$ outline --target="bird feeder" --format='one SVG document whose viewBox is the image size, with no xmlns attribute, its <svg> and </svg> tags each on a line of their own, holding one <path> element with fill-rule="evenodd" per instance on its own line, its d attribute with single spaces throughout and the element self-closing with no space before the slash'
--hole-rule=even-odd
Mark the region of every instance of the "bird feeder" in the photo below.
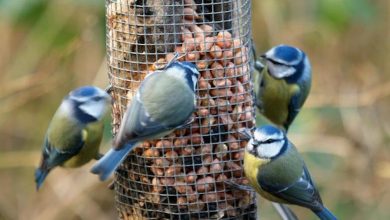
<svg viewBox="0 0 390 220">
<path fill-rule="evenodd" d="M 173 59 L 195 63 L 201 75 L 198 82 L 197 97 L 197 108 L 193 115 L 194 121 L 187 126 L 159 139 L 146 141 L 133 150 L 115 173 L 114 187 L 117 208 L 121 219 L 256 219 L 256 206 L 254 193 L 235 190 L 224 184 L 228 180 L 246 184 L 242 166 L 244 149 L 246 141 L 240 139 L 237 129 L 245 127 L 250 128 L 254 126 L 254 113 L 250 75 L 252 67 L 251 40 L 251 0 L 106 0 L 107 56 L 109 79 L 113 89 L 113 133 L 116 134 L 127 106 L 132 100 L 138 87 L 146 75 L 164 67 Z"/>
</svg>

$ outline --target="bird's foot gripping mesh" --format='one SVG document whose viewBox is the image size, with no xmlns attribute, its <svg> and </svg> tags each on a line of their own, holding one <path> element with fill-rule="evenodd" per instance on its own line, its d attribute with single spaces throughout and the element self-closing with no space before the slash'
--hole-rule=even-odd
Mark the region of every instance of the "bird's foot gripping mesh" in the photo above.
<svg viewBox="0 0 390 220">
<path fill-rule="evenodd" d="M 224 184 L 225 180 L 233 178 L 235 182 L 246 184 L 242 167 L 243 153 L 246 141 L 240 139 L 237 129 L 244 127 L 251 128 L 254 124 L 254 113 L 252 105 L 252 85 L 250 81 L 251 62 L 251 27 L 250 0 L 106 0 L 107 45 L 109 76 L 114 95 L 113 116 L 114 134 L 118 130 L 121 118 L 144 77 L 155 70 L 163 68 L 172 59 L 194 62 L 201 74 L 198 85 L 197 96 L 197 109 L 194 113 L 194 122 L 164 138 L 144 142 L 135 149 L 116 172 L 115 186 L 117 206 L 122 219 L 256 219 L 256 206 L 253 192 L 237 191 Z"/>
</svg>

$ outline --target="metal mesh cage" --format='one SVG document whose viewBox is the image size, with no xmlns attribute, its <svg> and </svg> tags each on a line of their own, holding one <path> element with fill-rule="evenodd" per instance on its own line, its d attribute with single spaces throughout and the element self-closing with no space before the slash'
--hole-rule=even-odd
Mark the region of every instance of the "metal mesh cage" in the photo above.
<svg viewBox="0 0 390 220">
<path fill-rule="evenodd" d="M 242 167 L 243 153 L 246 142 L 239 138 L 237 129 L 243 127 L 251 128 L 254 124 L 254 111 L 252 105 L 252 85 L 250 81 L 251 61 L 251 27 L 250 0 L 106 0 L 107 30 L 107 50 L 110 82 L 113 88 L 113 134 L 117 133 L 121 118 L 142 80 L 148 73 L 161 68 L 174 57 L 174 51 L 180 54 L 178 59 L 194 62 L 201 73 L 197 93 L 197 110 L 194 114 L 195 120 L 188 126 L 158 140 L 146 141 L 133 150 L 115 174 L 115 190 L 118 210 L 122 219 L 256 219 L 256 209 L 254 193 L 233 190 L 223 183 L 229 178 L 245 184 Z"/>
</svg>

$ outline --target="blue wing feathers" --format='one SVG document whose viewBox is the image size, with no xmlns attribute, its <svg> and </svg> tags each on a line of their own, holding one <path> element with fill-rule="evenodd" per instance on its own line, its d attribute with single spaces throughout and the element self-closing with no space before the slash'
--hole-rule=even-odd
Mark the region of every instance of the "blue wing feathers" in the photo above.
<svg viewBox="0 0 390 220">
<path fill-rule="evenodd" d="M 40 188 L 45 179 L 48 174 L 50 170 L 46 169 L 37 168 L 35 171 L 35 176 L 36 188 L 37 192 Z"/>
<path fill-rule="evenodd" d="M 36 187 L 38 191 L 52 168 L 61 165 L 66 161 L 73 157 L 75 155 L 81 150 L 84 145 L 84 141 L 81 141 L 79 145 L 73 148 L 67 149 L 67 151 L 63 150 L 59 150 L 53 146 L 51 144 L 46 135 L 45 140 L 43 146 L 42 156 L 42 160 L 40 165 L 39 166 L 35 171 L 35 177 Z"/>
<path fill-rule="evenodd" d="M 289 114 L 288 113 L 287 119 L 284 125 L 284 126 L 287 131 L 289 127 L 292 123 L 295 118 L 298 114 L 300 110 L 301 107 L 300 94 L 301 91 L 298 92 L 292 96 L 290 102 L 288 106 L 288 110 Z"/>
<path fill-rule="evenodd" d="M 324 208 L 320 211 L 316 212 L 313 212 L 322 220 L 337 220 L 337 217 L 330 212 L 331 211 L 326 208 L 327 207 L 322 207 Z"/>
</svg>

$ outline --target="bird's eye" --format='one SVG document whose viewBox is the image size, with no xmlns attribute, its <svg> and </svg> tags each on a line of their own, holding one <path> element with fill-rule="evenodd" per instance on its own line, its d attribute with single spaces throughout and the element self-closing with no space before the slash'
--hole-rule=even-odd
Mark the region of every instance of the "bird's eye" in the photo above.
<svg viewBox="0 0 390 220">
<path fill-rule="evenodd" d="M 96 96 L 91 99 L 94 101 L 99 101 L 101 98 L 102 97 Z"/>
<path fill-rule="evenodd" d="M 262 142 L 264 144 L 269 144 L 275 142 L 275 140 L 273 139 L 268 139 Z"/>
<path fill-rule="evenodd" d="M 268 61 L 275 65 L 286 65 L 283 63 L 279 62 L 272 59 L 268 59 Z"/>
</svg>

